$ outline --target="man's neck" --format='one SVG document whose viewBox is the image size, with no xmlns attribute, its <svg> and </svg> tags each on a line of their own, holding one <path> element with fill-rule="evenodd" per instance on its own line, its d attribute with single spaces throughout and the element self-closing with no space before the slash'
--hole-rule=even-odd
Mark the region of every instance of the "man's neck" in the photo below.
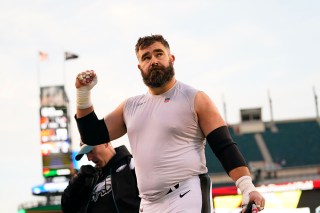
<svg viewBox="0 0 320 213">
<path fill-rule="evenodd" d="M 150 88 L 149 86 L 149 92 L 153 95 L 158 95 L 162 94 L 166 92 L 172 88 L 176 82 L 176 79 L 173 77 L 170 81 L 163 86 L 162 87 L 154 88 Z"/>
</svg>

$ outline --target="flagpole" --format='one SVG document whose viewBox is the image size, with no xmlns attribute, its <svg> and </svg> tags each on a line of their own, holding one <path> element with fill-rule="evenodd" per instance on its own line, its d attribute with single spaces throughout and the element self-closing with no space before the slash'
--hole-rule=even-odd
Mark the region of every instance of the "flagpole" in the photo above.
<svg viewBox="0 0 320 213">
<path fill-rule="evenodd" d="M 37 81 L 39 88 L 40 86 L 40 60 L 38 55 L 37 59 L 38 57 L 37 62 Z"/>
<path fill-rule="evenodd" d="M 63 64 L 64 68 L 63 66 L 64 74 L 64 86 L 66 83 L 66 75 L 65 64 L 67 60 L 77 59 L 79 56 L 71 52 L 65 51 L 64 54 L 65 54 L 64 57 L 64 66 Z"/>
<path fill-rule="evenodd" d="M 224 97 L 224 94 L 222 94 L 223 107 L 224 115 L 225 118 L 224 118 L 227 125 L 228 125 L 227 118 L 227 114 L 226 105 Z"/>
<path fill-rule="evenodd" d="M 65 55 L 65 51 L 64 51 L 63 66 L 63 86 L 66 87 L 66 66 L 65 63 L 66 65 Z"/>
<path fill-rule="evenodd" d="M 40 64 L 43 60 L 44 61 L 48 60 L 48 53 L 40 51 L 38 53 L 38 59 L 37 68 L 37 72 L 38 84 L 40 88 L 41 86 L 41 79 Z"/>
<path fill-rule="evenodd" d="M 270 112 L 270 119 L 272 123 L 274 122 L 273 115 L 273 111 L 272 102 L 270 94 L 270 91 L 269 90 L 267 91 L 268 95 L 269 104 Z"/>
<path fill-rule="evenodd" d="M 270 127 L 272 132 L 274 133 L 278 132 L 278 130 L 275 124 L 273 116 L 273 112 L 272 101 L 269 89 L 268 92 L 267 90 L 269 102 L 270 112 L 270 121 L 271 119 L 270 123 Z"/>
<path fill-rule="evenodd" d="M 319 121 L 319 117 L 318 104 L 318 100 L 315 88 L 315 86 L 313 86 L 313 90 L 315 102 L 316 112 L 316 117 Z"/>
<path fill-rule="evenodd" d="M 41 81 L 40 78 L 41 78 L 40 73 L 40 63 L 39 54 L 38 52 L 37 61 L 37 76 L 38 90 L 38 97 L 41 103 L 40 97 L 41 99 L 40 95 L 41 97 L 40 86 L 41 88 L 40 81 Z"/>
</svg>

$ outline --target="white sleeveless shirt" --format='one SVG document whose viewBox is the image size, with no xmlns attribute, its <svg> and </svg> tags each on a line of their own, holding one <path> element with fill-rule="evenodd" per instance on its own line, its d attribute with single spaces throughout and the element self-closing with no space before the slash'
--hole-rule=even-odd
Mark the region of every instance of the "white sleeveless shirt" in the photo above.
<svg viewBox="0 0 320 213">
<path fill-rule="evenodd" d="M 167 193 L 170 187 L 193 176 L 207 172 L 204 149 L 205 145 L 205 137 L 200 128 L 198 123 L 198 119 L 194 109 L 194 103 L 197 90 L 187 85 L 177 81 L 173 87 L 165 93 L 160 95 L 153 95 L 149 93 L 127 99 L 124 108 L 124 119 L 127 129 L 130 144 L 136 167 L 137 179 L 140 195 L 144 199 L 151 201 L 158 199 Z"/>
</svg>

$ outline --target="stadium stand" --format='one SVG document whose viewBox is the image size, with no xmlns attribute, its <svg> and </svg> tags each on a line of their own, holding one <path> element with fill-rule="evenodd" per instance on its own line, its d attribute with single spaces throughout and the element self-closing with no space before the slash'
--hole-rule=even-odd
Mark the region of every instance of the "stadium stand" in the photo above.
<svg viewBox="0 0 320 213">
<path fill-rule="evenodd" d="M 276 125 L 278 129 L 278 132 L 274 133 L 267 129 L 262 135 L 274 161 L 284 167 L 304 166 L 309 165 L 315 165 L 320 164 L 320 129 L 318 124 L 316 120 L 295 120 L 291 121 L 276 122 Z"/>
<path fill-rule="evenodd" d="M 281 178 L 300 179 L 307 175 L 312 176 L 319 177 L 320 173 L 320 126 L 317 119 L 297 119 L 295 120 L 278 121 L 268 122 L 263 122 L 264 128 L 258 132 L 251 132 L 242 133 L 238 131 L 241 124 L 231 125 L 229 127 L 230 132 L 235 142 L 237 142 L 239 148 L 246 159 L 255 181 L 267 181 L 272 178 L 271 182 Z M 212 152 L 209 146 L 206 144 L 206 153 L 208 170 L 211 175 L 214 185 L 222 185 L 231 184 L 231 179 L 225 173 L 222 166 Z"/>
</svg>

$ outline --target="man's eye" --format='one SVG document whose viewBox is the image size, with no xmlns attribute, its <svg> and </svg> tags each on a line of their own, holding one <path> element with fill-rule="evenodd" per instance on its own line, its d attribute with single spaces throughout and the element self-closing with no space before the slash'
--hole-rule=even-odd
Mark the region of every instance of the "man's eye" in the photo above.
<svg viewBox="0 0 320 213">
<path fill-rule="evenodd" d="M 150 57 L 146 57 L 142 58 L 142 61 L 149 60 L 150 60 Z"/>
</svg>

